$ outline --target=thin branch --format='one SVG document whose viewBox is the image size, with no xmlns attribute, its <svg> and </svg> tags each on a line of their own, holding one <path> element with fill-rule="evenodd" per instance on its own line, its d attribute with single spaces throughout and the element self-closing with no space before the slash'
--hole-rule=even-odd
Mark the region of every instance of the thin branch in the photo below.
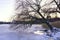
<svg viewBox="0 0 60 40">
<path fill-rule="evenodd" d="M 53 3 L 54 1 L 49 2 L 51 3 L 47 3 L 42 6 L 43 7 L 47 5 L 49 5 Z"/>
<path fill-rule="evenodd" d="M 36 10 L 29 1 L 26 0 L 29 4 L 32 9 Z"/>
<path fill-rule="evenodd" d="M 53 0 L 56 4 L 60 11 L 60 9 L 59 4 L 55 1 L 57 0 Z"/>
<path fill-rule="evenodd" d="M 35 0 L 37 4 L 40 4 L 42 0 L 38 1 L 40 0 Z"/>
<path fill-rule="evenodd" d="M 16 10 L 20 8 L 20 6 L 23 6 L 21 5 L 20 5 L 14 10 Z"/>
<path fill-rule="evenodd" d="M 39 3 L 39 5 L 42 1 L 43 0 L 40 0 Z"/>
<path fill-rule="evenodd" d="M 32 12 L 37 12 L 34 10 L 30 11 L 28 11 L 29 13 Z"/>
</svg>

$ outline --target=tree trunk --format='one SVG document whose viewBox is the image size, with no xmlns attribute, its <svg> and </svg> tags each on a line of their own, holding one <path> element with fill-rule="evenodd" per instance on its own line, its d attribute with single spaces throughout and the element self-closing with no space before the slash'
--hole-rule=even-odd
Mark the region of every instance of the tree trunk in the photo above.
<svg viewBox="0 0 60 40">
<path fill-rule="evenodd" d="M 37 13 L 42 17 L 42 18 L 46 24 L 47 24 L 51 31 L 53 31 L 53 27 L 52 26 L 47 19 L 46 20 L 40 12 Z"/>
</svg>

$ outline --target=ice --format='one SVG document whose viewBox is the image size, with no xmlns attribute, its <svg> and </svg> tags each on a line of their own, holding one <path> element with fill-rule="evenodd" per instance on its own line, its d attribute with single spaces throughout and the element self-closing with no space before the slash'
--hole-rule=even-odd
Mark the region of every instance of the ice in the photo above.
<svg viewBox="0 0 60 40">
<path fill-rule="evenodd" d="M 20 31 L 19 33 L 15 31 L 13 31 L 9 29 L 10 25 L 11 24 L 1 24 L 0 27 L 0 40 L 60 40 L 60 34 L 59 36 L 60 32 L 59 31 L 54 35 L 52 32 L 53 37 L 47 36 L 46 33 L 47 32 L 41 31 L 40 30 L 41 27 L 41 30 L 46 30 L 39 25 L 31 25 L 33 26 L 29 29 L 28 27 L 26 31 L 25 29 L 25 32 Z M 31 32 L 31 30 L 32 30 L 32 31 Z M 29 32 L 26 32 L 27 31 Z M 33 32 L 33 33 L 32 34 L 32 32 Z"/>
<path fill-rule="evenodd" d="M 11 25 L 6 24 L 0 24 L 0 33 L 10 32 L 9 28 L 10 26 Z"/>
</svg>

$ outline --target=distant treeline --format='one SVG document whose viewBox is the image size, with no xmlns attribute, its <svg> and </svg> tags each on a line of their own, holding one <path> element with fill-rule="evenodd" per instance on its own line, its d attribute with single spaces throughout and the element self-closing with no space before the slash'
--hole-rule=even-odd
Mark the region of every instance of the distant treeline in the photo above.
<svg viewBox="0 0 60 40">
<path fill-rule="evenodd" d="M 42 20 L 44 19 L 38 19 L 34 21 L 16 21 L 12 22 L 14 21 L 10 22 L 0 22 L 0 24 L 37 24 L 46 23 Z M 60 21 L 60 18 L 55 18 L 51 19 L 48 19 L 49 23 L 50 22 Z"/>
</svg>

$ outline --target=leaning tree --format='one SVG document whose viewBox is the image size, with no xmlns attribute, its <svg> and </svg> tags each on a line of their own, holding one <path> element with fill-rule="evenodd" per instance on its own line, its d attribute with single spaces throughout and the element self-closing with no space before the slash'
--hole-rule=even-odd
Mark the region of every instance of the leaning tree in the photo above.
<svg viewBox="0 0 60 40">
<path fill-rule="evenodd" d="M 13 20 L 15 23 L 16 21 L 22 21 L 23 20 L 23 21 L 26 21 L 26 19 L 28 19 L 28 22 L 30 20 L 32 21 L 33 17 L 34 19 L 39 19 L 41 17 L 45 23 L 48 25 L 49 28 L 50 28 L 51 32 L 53 32 L 53 27 L 47 18 L 47 19 L 43 16 L 43 13 L 45 14 L 46 12 L 48 15 L 49 13 L 55 13 L 55 12 L 59 12 L 60 13 L 59 11 L 59 7 L 58 4 L 57 4 L 58 2 L 56 0 L 50 0 L 50 1 L 49 0 L 43 1 L 43 0 L 18 0 L 16 1 L 16 9 L 15 10 L 16 10 L 17 20 Z M 19 28 L 21 26 L 22 27 L 24 25 L 25 28 L 27 28 L 27 27 L 31 27 L 32 24 L 32 22 L 31 22 L 31 24 L 28 25 L 26 26 L 26 24 L 20 25 L 20 26 L 18 26 L 19 24 L 17 24 L 17 26 L 15 27 L 15 29 Z M 51 6 L 53 6 L 52 8 Z M 22 14 L 23 16 L 21 16 Z M 57 7 L 56 6 L 57 5 Z M 24 15 L 26 15 L 24 16 Z M 29 19 L 29 18 L 31 18 Z M 55 5 L 55 6 L 54 5 Z M 46 9 L 45 9 L 46 8 Z M 36 15 L 37 15 L 37 16 Z M 16 24 L 15 25 L 16 25 Z M 18 27 L 17 26 L 18 26 Z"/>
</svg>

